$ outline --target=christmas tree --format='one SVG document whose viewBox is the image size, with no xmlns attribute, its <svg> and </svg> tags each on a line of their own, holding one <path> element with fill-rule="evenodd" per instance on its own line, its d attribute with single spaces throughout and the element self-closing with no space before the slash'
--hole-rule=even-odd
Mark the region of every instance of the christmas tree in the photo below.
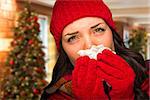
<svg viewBox="0 0 150 100">
<path fill-rule="evenodd" d="M 144 58 L 146 58 L 146 54 L 147 44 L 146 45 L 147 41 L 147 33 L 145 29 L 141 27 L 140 27 L 136 29 L 133 29 L 132 31 L 131 38 L 129 40 L 129 48 L 136 52 L 137 52 L 143 55 Z"/>
<path fill-rule="evenodd" d="M 32 11 L 31 10 L 29 6 L 26 6 L 24 10 L 19 14 L 19 17 L 17 21 L 17 24 L 14 29 L 14 38 L 12 42 L 11 41 L 11 46 L 14 48 L 11 50 L 6 63 L 9 68 L 10 66 L 10 75 L 6 76 L 4 80 L 3 81 L 3 87 L 1 92 L 2 98 L 0 99 L 6 100 L 10 99 L 17 100 L 35 100 L 39 99 L 43 89 L 47 84 L 47 83 L 45 80 L 46 75 L 45 70 L 45 62 L 44 57 L 45 55 L 42 49 L 45 47 L 43 45 L 42 47 L 42 42 L 39 37 L 40 27 L 37 21 L 38 21 L 38 18 L 36 13 Z"/>
</svg>

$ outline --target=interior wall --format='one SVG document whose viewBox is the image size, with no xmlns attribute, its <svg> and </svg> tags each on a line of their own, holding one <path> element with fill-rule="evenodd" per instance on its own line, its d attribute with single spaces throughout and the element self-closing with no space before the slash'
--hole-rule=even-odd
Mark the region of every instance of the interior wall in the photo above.
<svg viewBox="0 0 150 100">
<path fill-rule="evenodd" d="M 3 19 L 2 13 L 1 13 L 3 9 L 0 9 L 0 14 L 1 12 L 0 17 L 0 79 L 1 81 L 3 77 L 8 74 L 7 67 L 5 65 L 6 60 L 11 49 L 10 44 L 10 43 L 13 39 L 13 32 L 12 28 L 15 26 L 17 17 L 18 16 L 20 11 L 23 10 L 25 2 L 17 0 L 18 1 L 14 0 L 14 4 L 12 6 L 16 8 L 15 10 L 10 12 L 10 13 L 12 17 L 11 18 L 9 14 L 8 17 L 4 18 Z M 31 9 L 36 11 L 39 14 L 47 16 L 49 20 L 48 22 L 50 22 L 50 20 L 52 8 L 50 7 L 43 6 L 36 4 L 31 3 Z M 53 44 L 54 42 L 53 37 L 49 34 L 48 37 L 49 43 L 50 43 L 48 47 L 49 53 L 48 55 L 50 56 L 54 56 L 55 57 L 56 52 L 55 47 Z M 50 71 L 49 71 L 50 73 L 52 69 L 54 64 L 55 64 L 55 60 L 56 58 L 52 58 L 47 62 L 48 64 L 49 67 L 50 65 Z M 7 46 L 3 46 L 5 45 L 7 44 Z M 51 32 L 47 32 L 49 33 Z"/>
</svg>

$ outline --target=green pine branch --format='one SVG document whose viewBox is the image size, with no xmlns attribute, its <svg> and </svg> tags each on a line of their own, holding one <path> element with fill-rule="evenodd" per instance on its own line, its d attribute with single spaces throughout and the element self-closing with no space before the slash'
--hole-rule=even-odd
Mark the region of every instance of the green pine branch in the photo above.
<svg viewBox="0 0 150 100">
<path fill-rule="evenodd" d="M 11 74 L 5 77 L 4 81 L 3 82 L 3 88 L 1 92 L 2 96 L 2 99 L 7 100 L 7 99 L 24 100 L 32 100 L 39 99 L 43 89 L 46 85 L 47 83 L 45 80 L 46 75 L 45 68 L 45 62 L 44 57 L 45 55 L 42 49 L 44 48 L 42 44 L 42 42 L 39 38 L 40 26 L 37 21 L 38 19 L 37 14 L 32 11 L 31 12 L 30 6 L 26 6 L 24 10 L 21 12 L 19 17 L 17 21 L 18 23 L 16 27 L 14 29 L 14 38 L 12 42 L 11 41 L 11 45 L 13 48 L 10 52 L 6 64 L 10 69 L 11 70 Z"/>
</svg>

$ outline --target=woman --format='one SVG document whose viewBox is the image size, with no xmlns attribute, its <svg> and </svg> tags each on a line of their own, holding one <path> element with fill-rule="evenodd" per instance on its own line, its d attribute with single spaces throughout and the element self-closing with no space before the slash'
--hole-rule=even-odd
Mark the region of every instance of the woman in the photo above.
<svg viewBox="0 0 150 100">
<path fill-rule="evenodd" d="M 102 0 L 57 0 L 54 6 L 52 16 L 51 25 L 50 29 L 55 39 L 56 45 L 59 52 L 59 56 L 56 64 L 53 71 L 52 81 L 45 89 L 41 97 L 42 100 L 53 99 L 57 100 L 70 99 L 107 99 L 127 99 L 131 100 L 135 99 L 139 100 L 144 99 L 148 99 L 148 90 L 144 87 L 148 86 L 148 80 L 147 82 L 148 76 L 144 73 L 148 70 L 145 66 L 144 61 L 141 55 L 132 51 L 125 47 L 121 39 L 117 33 L 115 27 L 110 10 L 103 2 Z M 81 56 L 76 52 L 83 50 L 90 49 L 93 45 L 97 46 L 101 44 L 112 50 L 108 50 L 106 49 L 101 52 L 103 53 L 98 53 L 96 60 L 92 59 L 87 56 Z M 116 51 L 115 55 L 112 51 Z"/>
</svg>

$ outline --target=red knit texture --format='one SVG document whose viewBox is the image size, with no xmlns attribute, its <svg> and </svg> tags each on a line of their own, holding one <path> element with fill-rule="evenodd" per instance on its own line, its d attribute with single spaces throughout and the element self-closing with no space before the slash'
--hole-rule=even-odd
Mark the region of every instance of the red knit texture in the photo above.
<svg viewBox="0 0 150 100">
<path fill-rule="evenodd" d="M 60 44 L 60 42 L 62 34 L 62 32 L 65 27 L 66 26 L 72 22 L 80 18 L 87 17 L 99 17 L 105 20 L 106 23 L 110 26 L 115 29 L 115 27 L 114 23 L 112 19 L 112 15 L 108 7 L 104 4 L 102 0 L 57 0 L 53 8 L 52 17 L 51 19 L 50 30 L 53 35 L 56 42 L 56 45 L 59 52 Z"/>
<path fill-rule="evenodd" d="M 102 79 L 99 77 L 97 77 L 97 68 L 96 70 L 97 65 L 97 61 L 86 56 L 82 57 L 80 57 L 76 62 L 75 68 L 72 75 L 73 79 L 72 80 L 72 89 L 74 96 L 75 99 L 80 100 L 97 100 L 101 99 L 106 100 L 108 99 L 104 92 L 103 84 L 102 83 Z"/>
<path fill-rule="evenodd" d="M 108 50 L 104 50 L 103 52 L 98 54 L 97 58 L 98 60 L 91 59 L 88 57 L 87 56 L 81 57 L 77 59 L 75 64 L 75 68 L 73 72 L 72 79 L 72 89 L 75 96 L 75 98 L 80 99 L 88 100 L 89 99 L 108 99 L 107 95 L 105 94 L 103 85 L 102 81 L 105 80 L 108 84 L 112 86 L 112 90 L 110 90 L 109 94 L 112 100 L 119 100 L 123 99 L 128 100 L 133 100 L 134 98 L 134 93 L 133 88 L 134 90 L 134 84 L 135 74 L 133 70 L 129 64 L 123 59 L 119 56 L 115 54 Z"/>
</svg>

